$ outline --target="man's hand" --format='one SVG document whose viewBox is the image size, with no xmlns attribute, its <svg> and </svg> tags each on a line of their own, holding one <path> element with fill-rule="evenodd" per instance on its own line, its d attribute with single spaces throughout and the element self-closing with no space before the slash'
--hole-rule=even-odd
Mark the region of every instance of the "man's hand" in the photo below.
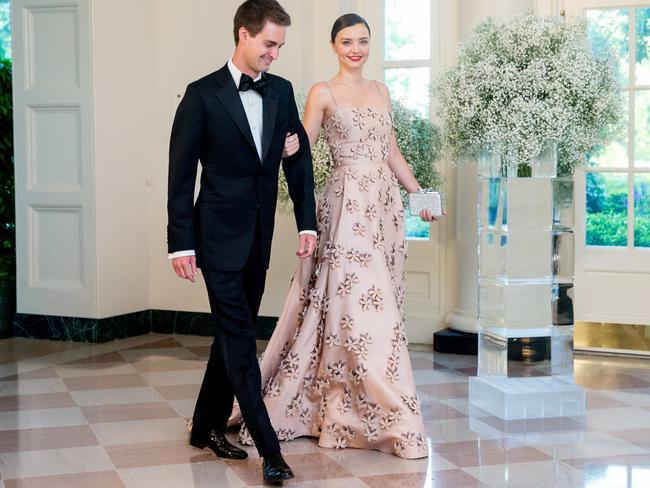
<svg viewBox="0 0 650 488">
<path fill-rule="evenodd" d="M 300 145 L 298 136 L 296 133 L 292 134 L 288 132 L 286 135 L 285 143 L 282 157 L 285 158 L 290 157 L 298 151 Z"/>
<path fill-rule="evenodd" d="M 300 259 L 305 259 L 312 256 L 316 246 L 316 236 L 309 234 L 300 234 L 299 237 L 299 248 L 296 254 Z"/>
<path fill-rule="evenodd" d="M 198 273 L 196 265 L 196 256 L 184 256 L 172 259 L 172 265 L 175 272 L 179 277 L 185 279 L 189 280 L 194 283 Z"/>
</svg>

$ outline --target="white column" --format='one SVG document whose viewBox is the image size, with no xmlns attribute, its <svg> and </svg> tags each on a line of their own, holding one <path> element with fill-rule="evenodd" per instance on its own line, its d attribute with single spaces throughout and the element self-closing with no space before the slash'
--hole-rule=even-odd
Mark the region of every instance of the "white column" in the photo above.
<svg viewBox="0 0 650 488">
<path fill-rule="evenodd" d="M 90 318 L 102 318 L 149 309 L 149 200 L 147 177 L 150 155 L 149 105 L 150 67 L 150 1 L 48 0 L 38 1 L 16 0 L 13 7 L 15 62 L 16 192 L 18 313 Z"/>
<path fill-rule="evenodd" d="M 151 233 L 147 223 L 150 219 L 151 159 L 152 48 L 151 37 L 153 18 L 152 0 L 110 0 L 93 0 L 92 31 L 93 35 L 92 67 L 93 75 L 94 137 L 92 143 L 94 148 L 96 220 L 97 292 L 98 318 L 110 317 L 150 309 L 150 275 Z"/>
<path fill-rule="evenodd" d="M 445 321 L 451 329 L 466 332 L 478 333 L 478 283 L 477 198 L 477 166 L 475 162 L 459 162 L 456 174 L 456 210 L 455 214 L 456 224 L 456 260 L 458 295 L 456 308 L 445 316 Z M 459 0 L 459 41 L 463 42 L 468 38 L 473 26 L 484 18 L 490 16 L 505 19 L 533 10 L 536 0 Z"/>
</svg>

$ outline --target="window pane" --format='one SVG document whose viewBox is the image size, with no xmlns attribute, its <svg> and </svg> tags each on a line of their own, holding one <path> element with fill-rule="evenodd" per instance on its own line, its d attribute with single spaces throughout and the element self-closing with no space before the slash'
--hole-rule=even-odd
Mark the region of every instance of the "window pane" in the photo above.
<svg viewBox="0 0 650 488">
<path fill-rule="evenodd" d="M 636 247 L 650 247 L 650 174 L 635 174 L 634 191 L 634 207 L 635 217 L 634 238 Z"/>
<path fill-rule="evenodd" d="M 410 216 L 409 213 L 408 208 L 406 208 L 406 239 L 429 239 L 430 235 L 430 224 L 421 220 L 420 216 Z"/>
<path fill-rule="evenodd" d="M 385 59 L 389 61 L 399 60 L 430 59 L 430 26 L 431 22 L 430 13 L 431 0 L 385 0 Z"/>
<path fill-rule="evenodd" d="M 621 138 L 612 142 L 603 148 L 598 146 L 593 153 L 589 155 L 589 165 L 593 167 L 622 168 L 627 168 L 629 164 L 628 145 L 628 133 L 627 128 L 629 125 L 629 92 L 625 91 L 623 94 L 623 100 L 624 108 L 623 112 L 624 116 L 624 124 L 625 130 L 622 131 Z"/>
<path fill-rule="evenodd" d="M 627 204 L 628 184 L 627 175 L 623 173 L 600 173 L 595 172 L 586 174 L 586 244 L 597 246 L 627 246 Z"/>
<path fill-rule="evenodd" d="M 586 16 L 589 22 L 589 35 L 590 41 L 595 50 L 600 53 L 606 52 L 609 49 L 613 50 L 614 54 L 619 61 L 619 65 L 621 80 L 623 84 L 629 83 L 629 13 L 628 9 L 608 9 L 606 10 L 588 10 Z"/>
<path fill-rule="evenodd" d="M 385 80 L 390 90 L 393 99 L 401 102 L 408 108 L 413 109 L 421 113 L 425 118 L 429 118 L 430 90 L 430 67 L 419 67 L 417 68 L 395 68 L 385 69 Z"/>
<path fill-rule="evenodd" d="M 631 481 L 630 486 L 636 487 L 637 486 L 650 486 L 650 471 L 647 467 L 641 466 L 633 466 L 631 469 Z"/>
<path fill-rule="evenodd" d="M 641 85 L 645 85 L 650 84 L 650 7 L 644 8 L 637 8 L 635 13 L 636 41 L 636 65 L 635 69 L 636 75 L 636 84 Z"/>
<path fill-rule="evenodd" d="M 638 168 L 650 168 L 650 90 L 643 90 L 635 92 L 635 135 L 634 139 L 635 155 L 635 166 Z"/>
<path fill-rule="evenodd" d="M 10 4 L 10 0 L 0 0 L 0 59 L 5 58 L 11 58 L 11 27 Z"/>
</svg>

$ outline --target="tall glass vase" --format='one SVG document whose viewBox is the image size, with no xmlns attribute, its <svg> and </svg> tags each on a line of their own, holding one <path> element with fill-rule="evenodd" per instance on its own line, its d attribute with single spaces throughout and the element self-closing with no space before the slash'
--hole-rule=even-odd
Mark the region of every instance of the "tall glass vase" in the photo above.
<svg viewBox="0 0 650 488">
<path fill-rule="evenodd" d="M 547 144 L 536 159 L 527 164 L 510 164 L 500 152 L 483 152 L 479 164 L 478 240 L 479 244 L 479 352 L 477 376 L 470 378 L 470 404 L 504 420 L 583 415 L 585 408 L 585 390 L 575 384 L 573 376 L 573 288 L 574 268 L 573 185 L 571 177 L 557 176 L 557 149 L 555 144 Z"/>
</svg>

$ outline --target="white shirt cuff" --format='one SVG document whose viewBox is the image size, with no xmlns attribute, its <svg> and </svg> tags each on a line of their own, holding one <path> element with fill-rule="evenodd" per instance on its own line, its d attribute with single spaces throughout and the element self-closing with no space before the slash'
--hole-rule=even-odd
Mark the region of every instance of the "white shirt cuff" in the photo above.
<svg viewBox="0 0 650 488">
<path fill-rule="evenodd" d="M 193 250 L 185 250 L 183 251 L 179 251 L 172 253 L 168 254 L 168 260 L 172 260 L 179 257 L 191 256 L 195 256 L 195 251 Z"/>
<path fill-rule="evenodd" d="M 307 235 L 311 235 L 315 237 L 317 236 L 317 232 L 313 230 L 302 230 L 304 231 L 300 231 L 299 234 L 300 235 L 306 234 Z"/>
</svg>

